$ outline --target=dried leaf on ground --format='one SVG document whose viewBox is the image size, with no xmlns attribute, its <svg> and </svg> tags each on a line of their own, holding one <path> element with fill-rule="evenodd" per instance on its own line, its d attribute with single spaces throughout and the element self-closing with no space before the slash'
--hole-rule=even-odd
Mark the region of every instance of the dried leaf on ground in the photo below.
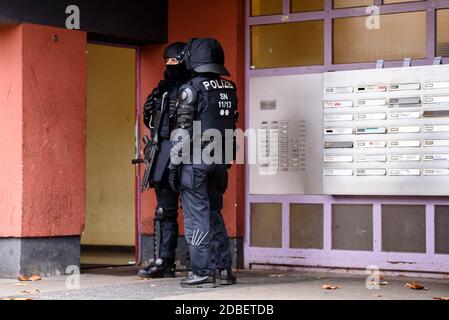
<svg viewBox="0 0 449 320">
<path fill-rule="evenodd" d="M 406 283 L 408 284 L 404 285 L 410 289 L 415 290 L 429 290 L 423 286 L 422 285 L 418 283 L 413 282 L 411 283 Z"/>
<path fill-rule="evenodd" d="M 42 280 L 42 277 L 37 275 L 34 275 L 30 277 L 22 276 L 19 277 L 18 280 L 24 282 L 34 282 Z"/>
<path fill-rule="evenodd" d="M 16 284 L 15 285 L 15 286 L 22 287 L 28 287 L 31 285 L 24 283 L 18 283 Z"/>
<path fill-rule="evenodd" d="M 20 292 L 23 294 L 36 294 L 41 292 L 38 290 L 30 290 L 32 291 L 28 290 L 24 290 Z"/>
<path fill-rule="evenodd" d="M 449 297 L 434 297 L 433 300 L 445 301 L 449 301 Z"/>
<path fill-rule="evenodd" d="M 370 286 L 378 286 L 376 285 L 385 286 L 390 284 L 386 281 L 383 281 L 379 282 L 379 285 L 377 282 L 373 281 L 368 283 Z"/>
<path fill-rule="evenodd" d="M 322 284 L 321 289 L 326 290 L 336 290 L 340 288 L 337 286 L 327 285 L 323 285 Z"/>
</svg>

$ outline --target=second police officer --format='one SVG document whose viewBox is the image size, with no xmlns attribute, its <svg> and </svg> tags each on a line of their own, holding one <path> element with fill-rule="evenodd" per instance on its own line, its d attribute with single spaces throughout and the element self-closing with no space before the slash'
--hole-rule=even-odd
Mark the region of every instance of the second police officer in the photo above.
<svg viewBox="0 0 449 320">
<path fill-rule="evenodd" d="M 142 278 L 160 278 L 175 277 L 175 252 L 177 247 L 178 235 L 178 215 L 179 193 L 171 190 L 168 180 L 168 166 L 170 162 L 170 151 L 172 146 L 170 140 L 171 133 L 174 128 L 176 105 L 170 102 L 170 108 L 163 113 L 159 130 L 159 149 L 157 153 L 151 173 L 151 183 L 154 187 L 157 199 L 157 206 L 155 218 L 154 239 L 155 239 L 154 250 L 154 263 L 144 269 L 139 271 L 138 276 Z M 168 92 L 168 98 L 171 102 L 176 100 L 178 93 L 179 87 L 190 78 L 190 73 L 186 68 L 185 64 L 178 60 L 186 45 L 185 43 L 178 42 L 170 45 L 165 49 L 164 56 L 166 67 L 164 78 L 148 97 L 144 107 L 144 121 L 154 137 L 154 130 L 156 115 L 161 109 L 164 94 Z"/>
<path fill-rule="evenodd" d="M 184 287 L 215 287 L 216 277 L 216 269 L 220 270 L 219 280 L 222 285 L 235 284 L 236 280 L 232 273 L 232 258 L 228 236 L 221 211 L 223 207 L 223 197 L 228 185 L 228 169 L 233 161 L 235 142 L 233 133 L 236 127 L 237 115 L 237 94 L 235 84 L 220 76 L 230 76 L 224 65 L 225 61 L 224 49 L 216 39 L 193 39 L 188 42 L 183 54 L 183 58 L 188 70 L 192 71 L 193 77 L 179 91 L 179 105 L 177 109 L 176 134 L 172 137 L 174 146 L 172 150 L 169 182 L 174 190 L 180 190 L 182 202 L 185 227 L 185 233 L 190 255 L 190 272 L 185 280 L 180 283 Z"/>
</svg>

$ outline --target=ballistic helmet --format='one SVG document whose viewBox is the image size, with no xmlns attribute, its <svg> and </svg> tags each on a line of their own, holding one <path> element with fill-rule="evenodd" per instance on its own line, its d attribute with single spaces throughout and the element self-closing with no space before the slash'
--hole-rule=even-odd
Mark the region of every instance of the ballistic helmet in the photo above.
<svg viewBox="0 0 449 320">
<path fill-rule="evenodd" d="M 225 67 L 225 55 L 224 50 L 220 43 L 216 39 L 206 38 L 194 38 L 188 42 L 183 54 L 183 58 L 186 64 L 187 70 L 192 70 L 198 73 L 213 73 L 226 76 L 230 76 L 229 71 Z"/>
<path fill-rule="evenodd" d="M 181 60 L 182 56 L 182 54 L 186 46 L 186 43 L 180 42 L 176 42 L 171 44 L 165 49 L 164 54 L 164 59 L 166 60 L 171 58 L 175 58 L 179 60 Z"/>
</svg>

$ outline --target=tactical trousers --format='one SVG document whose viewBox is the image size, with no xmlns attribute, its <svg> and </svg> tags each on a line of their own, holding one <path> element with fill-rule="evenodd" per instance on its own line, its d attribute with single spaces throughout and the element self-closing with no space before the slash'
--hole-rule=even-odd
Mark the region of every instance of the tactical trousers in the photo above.
<svg viewBox="0 0 449 320">
<path fill-rule="evenodd" d="M 203 276 L 213 275 L 216 269 L 227 269 L 232 267 L 232 259 L 228 236 L 221 212 L 223 205 L 223 196 L 226 191 L 228 183 L 227 165 L 202 165 L 183 165 L 181 172 L 180 185 L 185 227 L 185 233 L 190 255 L 190 267 L 193 272 L 198 275 Z"/>
<path fill-rule="evenodd" d="M 159 208 L 163 208 L 163 213 L 159 218 L 157 214 L 155 219 L 159 219 L 161 232 L 160 239 L 161 239 L 160 248 L 160 258 L 174 263 L 175 261 L 178 238 L 178 217 L 179 193 L 173 191 L 169 185 L 168 180 L 168 176 L 165 174 L 160 182 L 155 183 L 155 191 Z"/>
</svg>

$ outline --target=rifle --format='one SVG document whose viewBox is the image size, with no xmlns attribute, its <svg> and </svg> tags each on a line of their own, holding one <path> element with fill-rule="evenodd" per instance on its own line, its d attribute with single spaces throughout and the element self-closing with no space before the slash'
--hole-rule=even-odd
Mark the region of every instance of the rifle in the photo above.
<svg viewBox="0 0 449 320">
<path fill-rule="evenodd" d="M 144 153 L 144 159 L 136 159 L 131 162 L 135 165 L 145 163 L 145 172 L 142 180 L 142 184 L 141 189 L 142 193 L 154 187 L 151 181 L 151 174 L 153 170 L 154 165 L 157 153 L 160 147 L 159 142 L 160 128 L 164 114 L 166 109 L 167 99 L 168 93 L 167 92 L 162 96 L 161 110 L 156 113 L 154 130 L 152 140 L 147 135 L 142 139 L 145 146 Z"/>
</svg>

